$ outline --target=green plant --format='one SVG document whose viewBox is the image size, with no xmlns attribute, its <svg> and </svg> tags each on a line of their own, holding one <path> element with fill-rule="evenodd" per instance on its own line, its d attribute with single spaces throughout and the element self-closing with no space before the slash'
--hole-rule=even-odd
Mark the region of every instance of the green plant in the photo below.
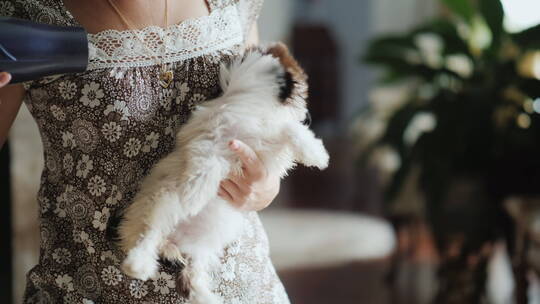
<svg viewBox="0 0 540 304">
<path fill-rule="evenodd" d="M 464 256 L 479 251 L 488 242 L 511 235 L 512 228 L 503 210 L 502 201 L 512 195 L 540 195 L 540 25 L 518 33 L 508 33 L 503 26 L 504 10 L 499 0 L 440 0 L 449 10 L 448 14 L 430 21 L 406 33 L 379 37 L 371 41 L 362 60 L 382 69 L 381 86 L 390 86 L 408 81 L 407 95 L 403 102 L 384 115 L 385 127 L 381 135 L 365 149 L 364 160 L 380 146 L 392 147 L 400 157 L 400 166 L 392 175 L 387 190 L 387 201 L 391 203 L 400 192 L 414 167 L 420 166 L 419 186 L 426 199 L 426 216 L 432 225 L 440 250 L 444 250 L 449 238 L 456 234 L 467 236 L 463 245 Z M 456 184 L 464 181 L 474 187 L 468 191 L 468 199 L 451 199 Z M 366 115 L 373 115 L 373 111 L 368 111 Z"/>
</svg>

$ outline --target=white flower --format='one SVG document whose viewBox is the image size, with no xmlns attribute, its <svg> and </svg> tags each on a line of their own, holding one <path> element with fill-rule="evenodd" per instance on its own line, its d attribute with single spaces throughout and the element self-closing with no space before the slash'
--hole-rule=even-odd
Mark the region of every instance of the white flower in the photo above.
<svg viewBox="0 0 540 304">
<path fill-rule="evenodd" d="M 77 91 L 77 87 L 76 84 L 70 81 L 62 81 L 58 86 L 59 92 L 60 90 L 60 95 L 65 99 L 72 99 L 75 95 Z"/>
<path fill-rule="evenodd" d="M 83 241 L 82 235 L 83 231 L 72 230 L 74 231 L 72 231 L 73 235 L 73 238 L 74 242 L 78 243 L 82 243 Z"/>
<path fill-rule="evenodd" d="M 114 262 L 118 262 L 118 258 L 115 256 L 111 250 L 107 250 L 102 252 L 100 257 L 101 261 L 105 261 L 105 260 L 109 259 Z"/>
<path fill-rule="evenodd" d="M 180 104 L 185 100 L 187 93 L 191 90 L 186 82 L 183 83 L 177 82 L 175 85 L 179 93 L 178 97 L 176 99 L 176 104 Z"/>
<path fill-rule="evenodd" d="M 86 231 L 81 231 L 80 234 L 80 238 L 82 242 L 84 242 L 88 240 L 89 240 L 89 236 L 88 233 L 84 232 Z"/>
<path fill-rule="evenodd" d="M 434 33 L 421 33 L 414 36 L 414 41 L 419 50 L 422 57 L 426 65 L 432 68 L 437 69 L 442 67 L 443 61 L 442 55 L 442 51 L 444 47 L 444 42 L 442 38 L 438 35 Z"/>
<path fill-rule="evenodd" d="M 97 175 L 95 175 L 95 176 L 91 178 L 87 185 L 89 192 L 93 195 L 98 197 L 102 195 L 106 190 L 106 184 L 104 180 L 104 179 Z"/>
<path fill-rule="evenodd" d="M 129 285 L 130 294 L 135 298 L 139 299 L 145 296 L 148 292 L 148 288 L 143 281 L 137 280 L 133 280 Z"/>
<path fill-rule="evenodd" d="M 83 304 L 96 304 L 91 300 L 89 300 L 85 298 L 83 298 L 82 303 Z"/>
<path fill-rule="evenodd" d="M 467 56 L 463 54 L 459 54 L 455 55 L 451 55 L 446 58 L 445 66 L 449 70 L 454 72 L 464 78 L 469 78 L 472 74 L 474 69 L 474 65 L 472 60 Z"/>
<path fill-rule="evenodd" d="M 153 149 L 157 148 L 159 140 L 160 135 L 157 133 L 153 132 L 147 136 L 146 137 L 144 145 L 142 149 L 142 151 L 146 153 Z"/>
<path fill-rule="evenodd" d="M 115 142 L 120 138 L 121 134 L 122 128 L 120 125 L 113 121 L 114 122 L 105 123 L 102 128 L 101 131 L 107 140 L 111 142 Z"/>
<path fill-rule="evenodd" d="M 91 254 L 95 253 L 94 243 L 93 242 L 89 237 L 88 233 L 84 232 L 86 231 L 81 231 L 73 230 L 73 238 L 76 243 L 83 243 L 86 247 L 87 251 Z"/>
<path fill-rule="evenodd" d="M 66 216 L 67 203 L 68 204 L 70 199 L 71 193 L 73 190 L 73 186 L 67 184 L 63 193 L 57 197 L 55 209 L 55 210 L 52 211 L 58 216 L 62 218 Z"/>
<path fill-rule="evenodd" d="M 124 145 L 124 153 L 127 157 L 131 158 L 139 154 L 140 149 L 141 147 L 141 141 L 135 138 L 130 138 Z"/>
<path fill-rule="evenodd" d="M 165 129 L 165 135 L 169 135 L 174 136 L 174 131 L 175 121 L 173 119 L 169 119 L 167 122 L 167 127 Z"/>
<path fill-rule="evenodd" d="M 160 94 L 159 102 L 166 110 L 170 110 L 171 108 L 172 100 L 174 97 L 175 90 L 173 89 L 164 89 Z"/>
<path fill-rule="evenodd" d="M 196 93 L 192 95 L 191 101 L 195 104 L 196 104 L 205 100 L 207 98 L 203 95 L 198 93 Z"/>
<path fill-rule="evenodd" d="M 64 218 L 66 215 L 66 207 L 65 202 L 57 201 L 56 208 L 52 211 L 59 217 Z"/>
<path fill-rule="evenodd" d="M 241 245 L 240 240 L 236 240 L 229 245 L 226 250 L 227 250 L 227 255 L 230 256 L 236 256 L 240 253 L 241 249 Z M 248 227 L 247 226 L 251 227 L 251 225 L 248 225 L 244 227 Z"/>
<path fill-rule="evenodd" d="M 105 284 L 109 286 L 115 286 L 120 282 L 122 281 L 122 277 L 121 273 L 116 267 L 112 266 L 108 266 L 108 267 L 103 269 L 101 273 L 101 277 Z"/>
<path fill-rule="evenodd" d="M 254 273 L 248 265 L 249 264 L 244 263 L 240 263 L 238 266 L 238 272 L 240 276 L 242 281 L 248 281 L 248 278 Z"/>
<path fill-rule="evenodd" d="M 130 115 L 129 110 L 125 102 L 119 100 L 115 100 L 114 105 L 107 105 L 105 112 L 104 110 L 104 115 L 106 115 L 106 116 L 113 111 L 118 113 L 122 115 L 121 120 L 127 120 Z"/>
<path fill-rule="evenodd" d="M 67 293 L 63 298 L 63 303 L 68 304 L 73 304 L 78 303 L 78 301 L 77 296 L 73 293 Z"/>
<path fill-rule="evenodd" d="M 59 107 L 55 105 L 52 105 L 50 108 L 50 110 L 53 116 L 54 117 L 58 120 L 60 121 L 64 121 L 66 117 L 66 116 L 62 109 Z"/>
<path fill-rule="evenodd" d="M 66 154 L 64 157 L 63 162 L 63 167 L 67 174 L 70 174 L 72 170 L 74 165 L 74 161 L 72 156 L 70 154 Z"/>
<path fill-rule="evenodd" d="M 15 8 L 12 3 L 11 3 L 7 1 L 1 1 L 0 4 L 0 12 L 2 12 L 2 15 L 8 16 L 12 16 L 14 14 L 15 10 Z"/>
<path fill-rule="evenodd" d="M 234 259 L 230 258 L 223 264 L 222 263 L 221 275 L 222 273 L 222 278 L 227 281 L 233 281 L 236 277 L 235 272 L 236 262 Z"/>
<path fill-rule="evenodd" d="M 64 289 L 68 291 L 74 291 L 73 284 L 73 278 L 66 274 L 64 275 L 59 275 L 57 276 L 55 281 L 58 286 L 62 289 Z"/>
<path fill-rule="evenodd" d="M 91 82 L 91 83 L 85 85 L 81 92 L 82 92 L 83 95 L 80 100 L 84 105 L 93 108 L 99 105 L 100 103 L 100 99 L 104 97 L 104 93 L 103 92 L 100 88 L 99 84 L 95 82 Z"/>
<path fill-rule="evenodd" d="M 117 186 L 116 185 L 112 185 L 111 194 L 107 199 L 106 202 L 106 204 L 111 205 L 116 205 L 122 198 L 122 192 L 119 191 Z"/>
<path fill-rule="evenodd" d="M 40 207 L 40 211 L 42 214 L 47 212 L 50 208 L 51 204 L 49 199 L 45 197 L 40 197 L 39 199 L 38 197 Z"/>
<path fill-rule="evenodd" d="M 66 265 L 70 263 L 71 261 L 71 255 L 70 251 L 65 248 L 58 248 L 56 249 L 55 249 L 52 256 L 55 261 L 60 264 Z"/>
<path fill-rule="evenodd" d="M 93 168 L 93 162 L 88 155 L 82 155 L 82 159 L 78 161 L 76 169 L 77 169 L 76 176 L 78 177 L 82 177 L 86 178 L 88 174 Z"/>
<path fill-rule="evenodd" d="M 418 138 L 424 133 L 429 132 L 435 129 L 437 122 L 436 118 L 433 113 L 425 112 L 418 112 L 413 118 L 405 130 L 404 135 L 404 141 L 407 145 L 411 146 L 415 144 Z"/>
<path fill-rule="evenodd" d="M 158 276 L 154 279 L 153 280 L 154 288 L 154 292 L 158 291 L 162 294 L 169 294 L 170 290 L 170 288 L 175 288 L 175 282 L 176 281 L 172 280 L 172 276 L 164 272 L 160 272 Z"/>
<path fill-rule="evenodd" d="M 61 132 L 62 136 L 63 146 L 64 147 L 74 148 L 76 145 L 76 143 L 74 139 L 74 135 L 71 132 L 67 131 L 63 131 Z"/>
<path fill-rule="evenodd" d="M 123 69 L 119 67 L 115 67 L 110 71 L 109 76 L 119 80 L 120 79 L 124 78 L 126 70 L 121 70 Z"/>
<path fill-rule="evenodd" d="M 108 218 L 109 220 L 110 215 L 109 208 L 105 207 L 104 207 L 101 212 L 99 211 L 95 211 L 94 216 L 94 220 L 92 221 L 93 227 L 100 230 L 100 231 L 104 231 L 106 229 Z"/>
</svg>

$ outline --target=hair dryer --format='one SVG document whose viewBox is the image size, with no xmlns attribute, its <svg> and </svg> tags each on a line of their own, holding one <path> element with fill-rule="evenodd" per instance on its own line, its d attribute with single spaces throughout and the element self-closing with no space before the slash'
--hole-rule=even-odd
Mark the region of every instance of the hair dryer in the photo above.
<svg viewBox="0 0 540 304">
<path fill-rule="evenodd" d="M 52 75 L 70 73 L 78 73 L 86 71 L 88 63 L 88 44 L 86 31 L 80 27 L 64 27 L 41 24 L 21 19 L 14 18 L 0 17 L 0 71 L 9 72 L 12 76 L 12 83 L 18 83 Z"/>
</svg>

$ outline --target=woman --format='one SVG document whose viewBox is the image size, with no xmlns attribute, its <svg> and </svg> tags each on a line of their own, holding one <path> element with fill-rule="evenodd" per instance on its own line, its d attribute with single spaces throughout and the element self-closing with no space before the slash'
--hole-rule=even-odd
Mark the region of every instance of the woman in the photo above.
<svg viewBox="0 0 540 304">
<path fill-rule="evenodd" d="M 185 297 L 177 289 L 176 277 L 181 267 L 167 262 L 161 263 L 158 277 L 145 282 L 128 278 L 118 269 L 124 255 L 115 244 L 115 229 L 120 213 L 131 201 L 142 178 L 158 160 L 173 149 L 175 134 L 188 117 L 195 105 L 219 95 L 218 74 L 220 61 L 241 51 L 246 45 L 258 43 L 256 21 L 263 0 L 180 0 L 176 1 L 138 0 L 61 1 L 53 0 L 0 0 L 0 14 L 58 25 L 84 26 L 89 32 L 90 59 L 88 71 L 77 75 L 58 75 L 0 89 L 0 145 L 4 142 L 8 130 L 23 100 L 37 122 L 43 140 L 45 164 L 39 192 L 41 244 L 39 263 L 28 274 L 24 303 L 184 303 Z M 288 298 L 268 256 L 268 240 L 256 212 L 268 206 L 279 190 L 279 178 L 267 175 L 252 149 L 239 141 L 233 141 L 230 146 L 244 162 L 245 178 L 231 176 L 222 182 L 219 195 L 239 208 L 246 210 L 248 224 L 242 237 L 226 248 L 221 268 L 213 270 L 213 289 L 228 303 L 289 303 Z"/>
</svg>

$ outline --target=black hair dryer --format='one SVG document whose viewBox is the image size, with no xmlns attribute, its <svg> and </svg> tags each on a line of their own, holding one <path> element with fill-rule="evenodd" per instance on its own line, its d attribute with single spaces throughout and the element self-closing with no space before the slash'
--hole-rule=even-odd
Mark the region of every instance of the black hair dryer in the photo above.
<svg viewBox="0 0 540 304">
<path fill-rule="evenodd" d="M 86 31 L 80 27 L 62 27 L 36 23 L 21 19 L 4 17 L 0 17 L 0 71 L 6 71 L 13 75 L 11 83 L 18 83 L 56 74 L 77 73 L 86 71 L 88 63 L 88 44 Z"/>
</svg>

